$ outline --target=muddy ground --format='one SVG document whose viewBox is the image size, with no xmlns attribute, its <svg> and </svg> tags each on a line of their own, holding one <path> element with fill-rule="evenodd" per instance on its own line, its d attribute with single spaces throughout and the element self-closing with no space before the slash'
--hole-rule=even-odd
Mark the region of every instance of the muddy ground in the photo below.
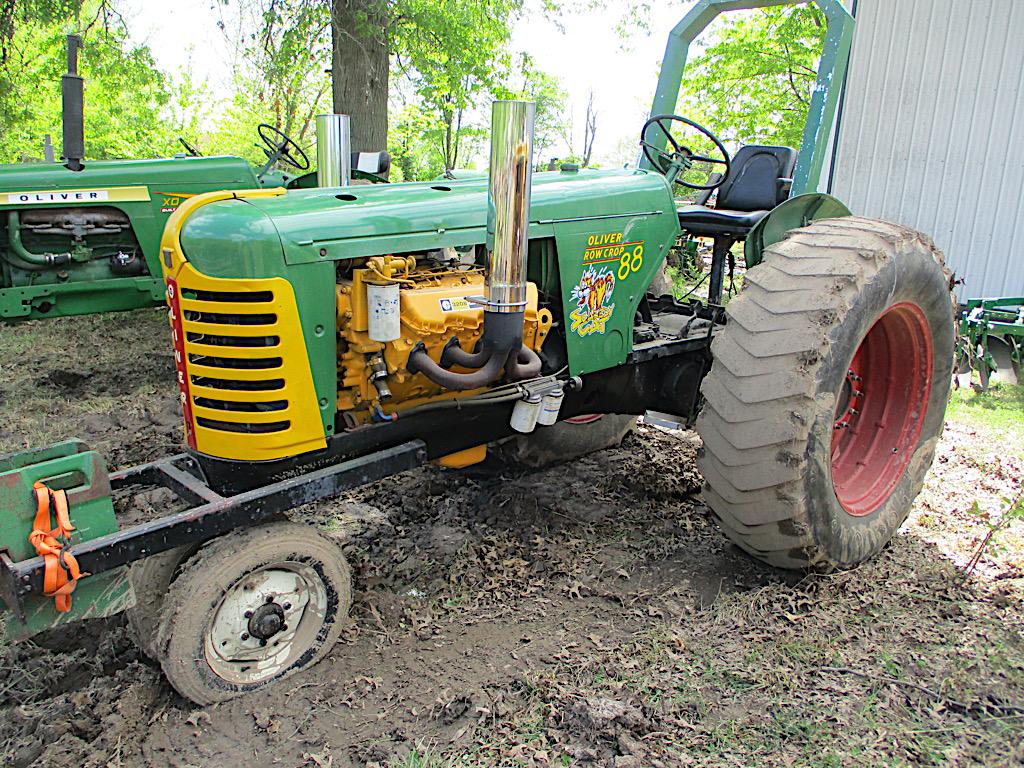
<svg viewBox="0 0 1024 768">
<path fill-rule="evenodd" d="M 350 627 L 326 661 L 272 689 L 210 708 L 195 707 L 172 692 L 155 665 L 133 649 L 121 616 L 0 650 L 0 766 L 401 766 L 492 765 L 694 766 L 705 765 L 1024 765 L 1023 552 L 995 545 L 969 577 L 960 572 L 987 528 L 972 502 L 990 517 L 1022 482 L 1024 461 L 963 424 L 951 424 L 927 487 L 906 527 L 877 560 L 855 571 L 824 577 L 776 572 L 751 561 L 721 537 L 701 502 L 693 458 L 699 443 L 694 434 L 642 427 L 620 447 L 531 477 L 423 468 L 298 513 L 343 542 L 355 574 L 356 596 Z M 0 329 L 0 451 L 76 436 L 84 437 L 120 467 L 175 451 L 179 438 L 170 350 L 162 313 L 144 312 Z"/>
</svg>

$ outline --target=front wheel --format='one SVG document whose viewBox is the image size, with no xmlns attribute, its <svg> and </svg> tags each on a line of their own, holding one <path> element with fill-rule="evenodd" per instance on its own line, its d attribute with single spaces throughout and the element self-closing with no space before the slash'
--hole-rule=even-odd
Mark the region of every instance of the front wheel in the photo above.
<svg viewBox="0 0 1024 768">
<path fill-rule="evenodd" d="M 706 402 L 696 424 L 704 443 L 698 462 L 706 482 L 704 498 L 727 535 L 747 552 L 777 567 L 830 569 L 854 566 L 879 552 L 904 521 L 929 469 L 944 422 L 954 359 L 953 305 L 942 257 L 930 240 L 914 231 L 887 222 L 851 217 L 814 222 L 766 249 L 763 263 L 748 271 L 743 292 L 727 306 L 727 325 L 711 345 L 715 363 L 701 388 Z"/>
<path fill-rule="evenodd" d="M 319 661 L 336 642 L 346 622 L 351 600 L 350 570 L 339 548 L 308 526 L 277 521 L 218 538 L 204 545 L 183 567 L 164 598 L 156 651 L 166 678 L 180 694 L 198 704 L 207 705 L 267 686 Z"/>
</svg>

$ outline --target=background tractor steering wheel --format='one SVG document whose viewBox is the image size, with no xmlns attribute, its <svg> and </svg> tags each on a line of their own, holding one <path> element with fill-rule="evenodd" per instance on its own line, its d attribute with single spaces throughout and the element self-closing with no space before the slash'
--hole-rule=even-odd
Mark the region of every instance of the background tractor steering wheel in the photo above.
<svg viewBox="0 0 1024 768">
<path fill-rule="evenodd" d="M 720 139 L 708 129 L 690 119 L 676 115 L 665 114 L 651 117 L 643 126 L 641 134 L 641 144 L 645 156 L 655 169 L 667 177 L 675 170 L 676 176 L 673 181 L 682 186 L 696 190 L 712 190 L 722 185 L 728 177 L 731 169 L 731 158 Z M 697 154 L 673 137 L 670 126 L 674 122 L 679 122 L 691 127 L 711 140 L 722 156 L 721 159 Z M 699 185 L 682 180 L 679 176 L 679 169 L 688 170 L 694 162 L 703 162 L 725 166 L 720 179 L 714 183 Z M 647 141 L 648 129 L 655 125 L 667 140 L 667 148 L 663 149 Z"/>
<path fill-rule="evenodd" d="M 301 171 L 307 171 L 310 167 L 309 159 L 303 151 L 293 140 L 280 130 L 266 123 L 261 123 L 257 130 L 261 139 L 267 147 L 264 151 L 271 163 L 279 159 L 291 166 Z"/>
<path fill-rule="evenodd" d="M 184 147 L 188 155 L 194 157 L 200 157 L 203 155 L 194 146 L 185 139 L 179 136 L 178 140 L 180 144 Z"/>
</svg>

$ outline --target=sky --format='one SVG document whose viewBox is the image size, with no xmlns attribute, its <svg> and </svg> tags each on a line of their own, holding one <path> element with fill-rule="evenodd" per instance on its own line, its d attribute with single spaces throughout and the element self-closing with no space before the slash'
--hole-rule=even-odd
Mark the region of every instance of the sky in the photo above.
<svg viewBox="0 0 1024 768">
<path fill-rule="evenodd" d="M 539 68 L 558 77 L 568 96 L 577 154 L 582 150 L 582 134 L 588 96 L 592 91 L 598 117 L 594 154 L 596 160 L 610 164 L 634 158 L 640 129 L 648 114 L 668 33 L 684 14 L 689 2 L 682 0 L 659 3 L 650 11 L 650 24 L 644 29 L 627 21 L 626 27 L 636 30 L 624 40 L 616 28 L 627 15 L 627 0 L 609 0 L 605 11 L 562 19 L 563 30 L 555 21 L 534 13 L 519 20 L 513 31 L 511 49 L 529 53 Z M 159 68 L 174 75 L 190 68 L 194 81 L 206 81 L 214 95 L 226 96 L 229 90 L 232 49 L 217 26 L 222 7 L 218 0 L 177 0 L 172 4 L 127 0 L 121 4 L 133 41 L 149 45 Z M 567 156 L 568 147 L 553 147 L 544 154 Z"/>
</svg>

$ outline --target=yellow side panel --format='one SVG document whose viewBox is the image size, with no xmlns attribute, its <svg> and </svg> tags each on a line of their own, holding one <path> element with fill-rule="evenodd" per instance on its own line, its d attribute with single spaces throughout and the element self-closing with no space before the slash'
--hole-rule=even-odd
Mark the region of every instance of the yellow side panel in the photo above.
<svg viewBox="0 0 1024 768">
<path fill-rule="evenodd" d="M 211 193 L 188 199 L 171 218 L 163 236 L 161 260 L 168 289 L 168 300 L 188 442 L 195 449 L 210 456 L 237 461 L 264 461 L 290 457 L 327 447 L 292 284 L 282 278 L 216 279 L 198 272 L 186 259 L 179 244 L 180 230 L 188 216 L 203 204 L 231 197 L 271 196 L 284 190 L 262 190 L 257 192 Z M 257 292 L 270 294 L 266 301 L 233 300 L 233 295 L 252 299 Z"/>
<path fill-rule="evenodd" d="M 285 458 L 327 447 L 304 339 L 292 287 L 284 278 L 248 279 L 241 280 L 214 278 L 201 274 L 186 262 L 180 267 L 174 280 L 179 294 L 271 292 L 271 301 L 247 304 L 239 313 L 238 302 L 186 299 L 188 310 L 180 310 L 186 375 L 196 450 L 209 455 L 232 460 L 257 461 Z M 275 320 L 258 326 L 199 321 L 211 315 L 227 318 L 260 310 Z M 232 346 L 232 339 L 247 343 L 260 340 L 261 346 Z M 241 365 L 257 363 L 261 368 L 232 367 L 238 360 Z"/>
</svg>

